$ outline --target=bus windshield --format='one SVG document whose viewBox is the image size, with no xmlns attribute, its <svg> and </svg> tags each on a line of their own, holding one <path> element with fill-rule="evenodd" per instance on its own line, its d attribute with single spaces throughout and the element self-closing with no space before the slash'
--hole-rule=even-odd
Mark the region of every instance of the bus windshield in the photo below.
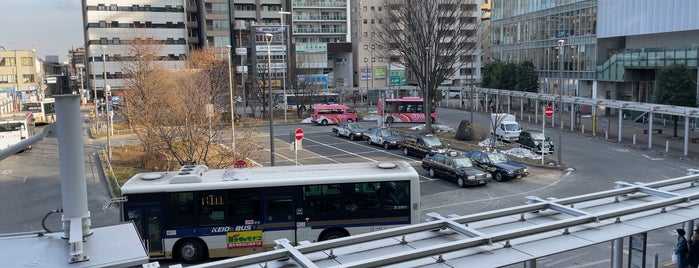
<svg viewBox="0 0 699 268">
<path fill-rule="evenodd" d="M 47 124 L 54 123 L 56 119 L 55 116 L 55 98 L 47 98 L 41 101 L 22 103 L 21 107 L 21 111 L 28 112 L 32 112 L 35 120 L 35 124 Z"/>
</svg>

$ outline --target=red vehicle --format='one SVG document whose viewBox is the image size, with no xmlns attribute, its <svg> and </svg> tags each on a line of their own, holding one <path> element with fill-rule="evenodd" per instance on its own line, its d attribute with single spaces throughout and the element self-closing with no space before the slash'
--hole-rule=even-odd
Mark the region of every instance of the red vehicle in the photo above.
<svg viewBox="0 0 699 268">
<path fill-rule="evenodd" d="M 418 97 L 402 97 L 404 98 L 379 100 L 377 114 L 383 118 L 386 123 L 402 122 L 419 123 L 425 122 L 424 103 L 422 98 Z M 434 105 L 432 105 L 430 115 L 432 122 L 436 122 L 437 118 L 437 114 Z"/>
<path fill-rule="evenodd" d="M 314 104 L 312 110 L 311 120 L 313 124 L 318 125 L 337 124 L 343 122 L 353 122 L 357 121 L 357 116 L 356 111 L 344 105 L 338 104 Z"/>
</svg>

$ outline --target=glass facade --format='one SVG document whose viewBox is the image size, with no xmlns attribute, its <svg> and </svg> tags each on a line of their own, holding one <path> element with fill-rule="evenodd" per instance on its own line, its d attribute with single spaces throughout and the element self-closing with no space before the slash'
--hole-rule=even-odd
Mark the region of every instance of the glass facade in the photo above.
<svg viewBox="0 0 699 268">
<path fill-rule="evenodd" d="M 519 1 L 493 0 L 492 17 L 490 32 L 490 43 L 491 47 L 490 60 L 499 60 L 507 62 L 513 62 L 532 61 L 537 69 L 540 80 L 540 92 L 552 93 L 559 76 L 559 63 L 558 40 L 565 40 L 562 67 L 566 94 L 587 96 L 590 91 L 586 89 L 580 92 L 580 80 L 594 80 L 595 75 L 596 49 L 597 0 L 525 0 Z"/>
</svg>

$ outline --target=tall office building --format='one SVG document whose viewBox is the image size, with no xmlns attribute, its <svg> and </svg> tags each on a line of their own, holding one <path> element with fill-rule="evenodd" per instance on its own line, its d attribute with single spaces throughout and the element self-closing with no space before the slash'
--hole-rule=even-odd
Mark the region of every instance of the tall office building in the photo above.
<svg viewBox="0 0 699 268">
<path fill-rule="evenodd" d="M 608 1 L 588 0 L 540 1 L 526 0 L 520 1 L 492 0 L 491 57 L 505 62 L 532 61 L 538 70 L 540 85 L 539 92 L 558 94 L 558 85 L 563 84 L 561 94 L 606 99 L 643 102 L 654 102 L 653 95 L 657 70 L 674 63 L 683 64 L 691 68 L 697 68 L 699 41 L 699 23 L 693 15 L 699 8 L 699 2 L 691 0 L 663 1 L 645 0 L 628 0 Z M 562 70 L 559 70 L 559 40 L 563 40 Z M 563 78 L 560 83 L 558 77 L 561 72 Z"/>
<path fill-rule="evenodd" d="M 127 78 L 122 72 L 122 67 L 125 62 L 136 60 L 136 55 L 131 55 L 131 47 L 134 40 L 150 40 L 158 42 L 160 46 L 159 56 L 163 61 L 163 68 L 170 69 L 178 69 L 188 53 L 185 2 L 180 0 L 82 0 L 83 11 L 84 37 L 88 75 L 88 88 L 97 90 L 99 97 L 104 98 L 103 88 L 106 82 L 115 91 L 124 90 Z"/>
<path fill-rule="evenodd" d="M 558 1 L 548 0 L 540 1 L 526 0 L 520 1 L 492 0 L 490 31 L 490 59 L 508 62 L 532 61 L 538 72 L 540 87 L 539 92 L 557 94 L 560 83 L 563 95 L 592 96 L 592 82 L 595 78 L 597 0 L 566 0 Z M 563 81 L 558 81 L 559 74 L 558 41 L 564 39 L 563 47 L 564 51 L 562 63 Z"/>
<path fill-rule="evenodd" d="M 597 27 L 597 80 L 596 97 L 600 98 L 639 102 L 655 103 L 653 96 L 655 90 L 656 70 L 674 64 L 682 64 L 696 70 L 699 59 L 699 22 L 696 18 L 696 14 L 699 10 L 699 1 L 691 0 L 658 1 L 648 0 L 617 0 L 615 1 L 599 1 Z"/>
</svg>

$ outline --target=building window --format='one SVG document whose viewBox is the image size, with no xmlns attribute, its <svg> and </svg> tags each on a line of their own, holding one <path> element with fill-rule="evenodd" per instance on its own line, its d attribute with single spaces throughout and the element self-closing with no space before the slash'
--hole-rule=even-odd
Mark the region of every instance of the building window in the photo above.
<svg viewBox="0 0 699 268">
<path fill-rule="evenodd" d="M 33 83 L 35 82 L 34 77 L 34 75 L 32 74 L 23 74 L 23 81 L 21 82 L 26 83 Z"/>
<path fill-rule="evenodd" d="M 22 57 L 21 60 L 21 65 L 24 66 L 33 66 L 33 58 L 31 57 Z"/>
<path fill-rule="evenodd" d="M 363 19 L 363 24 L 367 24 L 368 20 L 367 19 Z"/>
<path fill-rule="evenodd" d="M 15 58 L 0 58 L 0 66 L 15 66 L 16 64 Z"/>
</svg>

